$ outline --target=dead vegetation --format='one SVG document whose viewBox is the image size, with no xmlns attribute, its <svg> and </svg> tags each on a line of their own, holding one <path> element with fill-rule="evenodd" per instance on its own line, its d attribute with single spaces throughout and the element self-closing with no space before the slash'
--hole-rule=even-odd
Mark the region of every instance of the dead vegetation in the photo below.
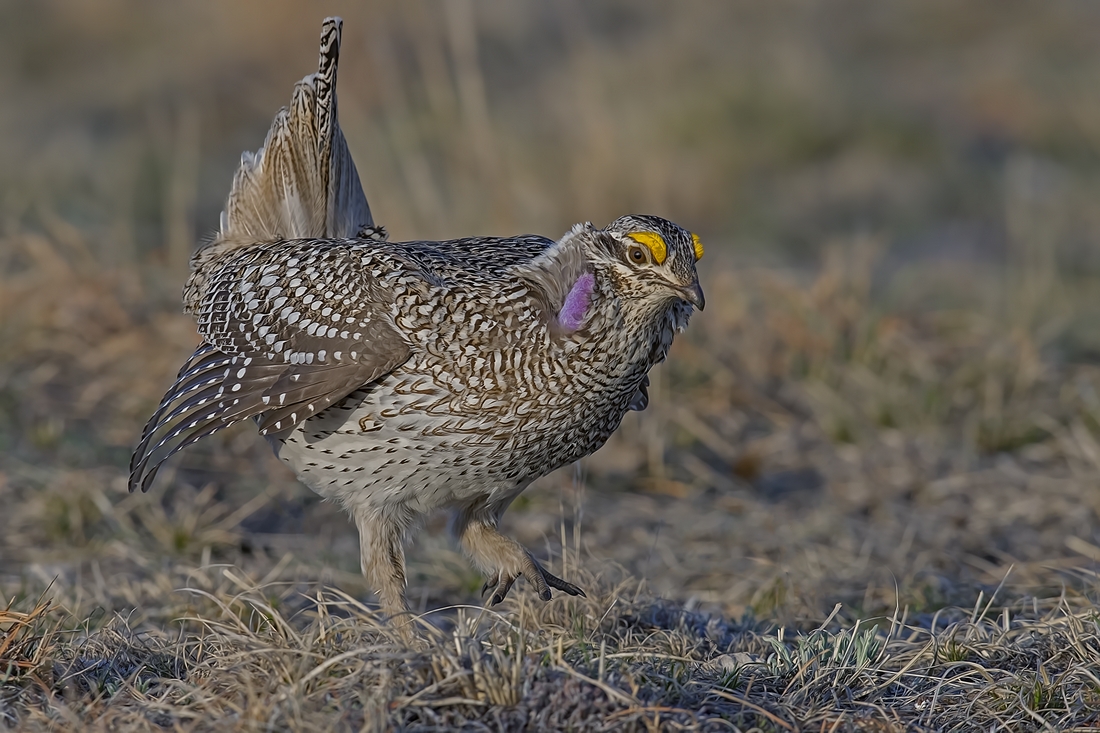
<svg viewBox="0 0 1100 733">
<path fill-rule="evenodd" d="M 896 730 L 954 729 L 1065 730 L 1094 726 L 1100 718 L 1095 659 L 1100 652 L 1100 629 L 1094 609 L 1074 610 L 1071 601 L 1006 603 L 980 596 L 972 609 L 946 609 L 916 618 L 902 612 L 837 628 L 831 616 L 818 628 L 798 633 L 745 617 L 737 622 L 649 598 L 633 579 L 616 583 L 584 574 L 589 598 L 544 604 L 526 595 L 497 612 L 471 606 L 447 607 L 417 621 L 422 639 L 411 645 L 358 599 L 343 592 L 291 580 L 260 584 L 233 567 L 178 565 L 145 579 L 145 585 L 177 585 L 181 591 L 145 596 L 132 580 L 100 589 L 118 608 L 134 606 L 144 632 L 119 614 L 74 623 L 39 603 L 31 613 L 4 616 L 5 674 L 0 691 L 0 721 L 23 730 L 71 727 L 93 730 L 153 728 L 294 730 L 407 728 L 449 730 L 473 726 L 499 729 Z"/>
<path fill-rule="evenodd" d="M 550 477 L 523 496 L 507 516 L 508 530 L 590 594 L 540 604 L 521 586 L 499 610 L 481 610 L 478 578 L 435 521 L 410 553 L 409 590 L 422 640 L 410 645 L 377 618 L 358 572 L 355 531 L 341 514 L 296 484 L 247 425 L 193 447 L 144 496 L 125 493 L 124 469 L 136 435 L 196 337 L 177 305 L 188 244 L 215 215 L 239 150 L 254 144 L 312 56 L 317 17 L 238 6 L 210 24 L 196 5 L 153 6 L 116 1 L 93 13 L 60 3 L 19 38 L 2 22 L 0 81 L 13 104 L 0 109 L 0 533 L 0 729 L 478 729 L 855 731 L 860 730 L 1084 730 L 1100 726 L 1100 632 L 1095 580 L 1100 558 L 1100 321 L 1095 114 L 1081 89 L 1100 72 L 1085 4 L 1038 15 L 1013 4 L 898 3 L 890 13 L 851 2 L 849 15 L 686 3 L 677 11 L 608 2 L 606 11 L 474 13 L 475 64 L 470 65 L 468 16 L 432 13 L 430 3 L 376 3 L 369 18 L 348 9 L 340 111 L 378 217 L 399 237 L 565 226 L 577 217 L 605 221 L 630 208 L 699 223 L 708 244 L 703 276 L 709 305 L 655 376 L 651 404 L 581 469 Z M 641 49 L 659 35 L 691 46 L 667 68 Z M 102 42 L 141 72 L 110 75 L 112 58 L 66 56 Z M 50 64 L 36 65 L 43 32 L 69 39 Z M 154 46 L 121 42 L 139 25 L 164 43 Z M 639 116 L 655 89 L 677 103 Z"/>
</svg>

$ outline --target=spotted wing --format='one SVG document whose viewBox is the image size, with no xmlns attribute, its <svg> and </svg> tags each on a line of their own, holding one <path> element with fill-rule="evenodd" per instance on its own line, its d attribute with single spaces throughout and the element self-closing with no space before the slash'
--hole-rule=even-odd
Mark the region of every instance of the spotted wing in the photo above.
<svg viewBox="0 0 1100 733">
<path fill-rule="evenodd" d="M 370 246 L 312 240 L 272 244 L 243 251 L 227 260 L 215 273 L 197 315 L 204 342 L 188 360 L 147 425 L 131 462 L 130 488 L 147 490 L 161 464 L 177 451 L 225 427 L 248 418 L 257 418 L 261 434 L 276 433 L 292 428 L 362 386 L 379 379 L 407 360 L 411 349 L 391 320 L 392 294 L 372 275 Z"/>
</svg>

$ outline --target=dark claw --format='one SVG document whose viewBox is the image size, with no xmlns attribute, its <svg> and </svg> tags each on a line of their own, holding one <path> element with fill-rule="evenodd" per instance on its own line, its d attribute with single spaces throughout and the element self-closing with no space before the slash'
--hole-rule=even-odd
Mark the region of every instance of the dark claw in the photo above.
<svg viewBox="0 0 1100 733">
<path fill-rule="evenodd" d="M 492 595 L 489 602 L 489 606 L 496 606 L 504 600 L 513 584 L 516 578 L 508 578 L 498 575 L 499 580 L 496 584 Z"/>
<path fill-rule="evenodd" d="M 501 583 L 501 576 L 499 572 L 495 575 L 486 579 L 481 591 L 481 597 L 484 598 L 487 592 L 491 589 L 498 588 Z"/>
<path fill-rule="evenodd" d="M 564 592 L 572 596 L 576 596 L 587 597 L 582 589 L 549 573 L 544 570 L 544 576 L 548 585 L 551 587 Z"/>
<path fill-rule="evenodd" d="M 531 566 L 521 573 L 532 586 L 539 598 L 544 602 L 552 600 L 551 587 L 572 596 L 587 597 L 582 589 L 548 572 L 531 557 Z M 494 591 L 490 597 L 488 605 L 493 606 L 503 602 L 518 576 L 509 579 L 499 574 L 493 578 L 486 581 L 482 589 L 482 598 L 491 587 Z"/>
</svg>

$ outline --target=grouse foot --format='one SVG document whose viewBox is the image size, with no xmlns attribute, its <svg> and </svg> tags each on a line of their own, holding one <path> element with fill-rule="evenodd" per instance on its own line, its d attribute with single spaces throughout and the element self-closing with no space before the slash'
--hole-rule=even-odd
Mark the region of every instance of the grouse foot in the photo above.
<svg viewBox="0 0 1100 733">
<path fill-rule="evenodd" d="M 527 579 L 532 585 L 541 600 L 548 601 L 552 598 L 551 588 L 564 592 L 572 596 L 586 597 L 585 593 L 578 587 L 554 575 L 543 568 L 538 562 L 528 555 L 527 560 L 522 570 L 517 573 L 499 573 L 494 577 L 486 582 L 482 590 L 482 595 L 492 587 L 493 591 L 489 601 L 491 607 L 503 602 L 515 581 L 521 576 Z"/>
</svg>

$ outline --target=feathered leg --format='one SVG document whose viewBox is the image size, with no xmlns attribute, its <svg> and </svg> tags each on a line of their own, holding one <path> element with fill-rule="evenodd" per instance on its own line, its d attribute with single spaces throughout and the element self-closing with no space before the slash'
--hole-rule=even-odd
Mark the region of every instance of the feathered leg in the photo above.
<svg viewBox="0 0 1100 733">
<path fill-rule="evenodd" d="M 403 537 L 410 522 L 407 518 L 390 512 L 372 510 L 365 507 L 358 507 L 352 511 L 360 534 L 361 565 L 362 571 L 368 582 L 377 594 L 381 610 L 391 618 L 406 614 L 409 610 L 405 595 L 406 581 Z"/>
<path fill-rule="evenodd" d="M 499 519 L 507 505 L 488 505 L 478 502 L 457 511 L 452 520 L 452 529 L 463 549 L 478 567 L 487 573 L 489 577 L 484 590 L 492 589 L 488 605 L 496 605 L 504 600 L 516 579 L 522 576 L 529 582 L 542 600 L 547 601 L 552 597 L 551 589 L 559 590 L 574 596 L 585 596 L 584 592 L 576 586 L 546 571 L 523 546 L 514 540 L 501 534 L 498 529 Z"/>
</svg>

